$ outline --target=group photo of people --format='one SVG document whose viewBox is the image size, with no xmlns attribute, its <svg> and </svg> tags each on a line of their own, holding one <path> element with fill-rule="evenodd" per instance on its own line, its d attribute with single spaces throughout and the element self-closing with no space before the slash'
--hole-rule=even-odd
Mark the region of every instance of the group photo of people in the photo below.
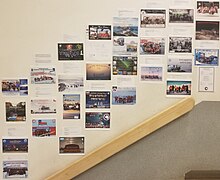
<svg viewBox="0 0 220 180">
<path fill-rule="evenodd" d="M 193 23 L 194 19 L 194 10 L 192 9 L 170 9 L 169 12 L 169 22 L 172 23 Z"/>
<path fill-rule="evenodd" d="M 170 37 L 169 40 L 169 52 L 172 53 L 191 53 L 192 51 L 192 37 Z"/>
<path fill-rule="evenodd" d="M 215 1 L 216 2 L 204 1 L 198 1 L 197 4 L 197 12 L 198 14 L 209 15 L 218 15 L 219 9 L 219 2 Z"/>
<path fill-rule="evenodd" d="M 152 38 L 146 39 L 142 38 L 141 40 L 140 38 L 140 53 L 141 55 L 150 54 L 161 54 L 161 55 L 165 54 L 165 39 L 163 38 Z"/>
<path fill-rule="evenodd" d="M 219 59 L 219 50 L 215 49 L 196 49 L 195 52 L 195 64 L 198 65 L 210 65 L 217 66 L 219 62 L 218 63 Z"/>
<path fill-rule="evenodd" d="M 191 95 L 191 81 L 167 81 L 167 95 Z"/>
<path fill-rule="evenodd" d="M 17 80 L 6 81 L 8 80 L 4 81 L 2 81 L 2 92 L 7 91 L 19 91 L 20 87 L 20 82 Z"/>
<path fill-rule="evenodd" d="M 166 11 L 162 9 L 141 9 L 140 14 L 140 26 L 141 28 L 156 27 L 161 28 L 165 28 L 166 20 Z"/>
</svg>

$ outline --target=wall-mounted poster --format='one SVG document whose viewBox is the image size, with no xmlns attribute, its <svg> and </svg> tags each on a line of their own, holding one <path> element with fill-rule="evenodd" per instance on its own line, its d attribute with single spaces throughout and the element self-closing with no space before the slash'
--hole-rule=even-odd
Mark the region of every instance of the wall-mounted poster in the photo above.
<svg viewBox="0 0 220 180">
<path fill-rule="evenodd" d="M 58 43 L 58 60 L 63 61 L 81 60 L 85 59 L 84 58 L 84 54 L 83 43 Z"/>
<path fill-rule="evenodd" d="M 86 64 L 86 80 L 111 80 L 111 64 L 104 64 L 98 63 L 100 64 L 94 63 L 96 64 L 92 63 L 88 63 L 90 64 Z"/>
<path fill-rule="evenodd" d="M 192 53 L 192 37 L 169 37 L 169 53 Z"/>
<path fill-rule="evenodd" d="M 193 23 L 194 21 L 194 9 L 169 9 L 169 23 Z"/>
<path fill-rule="evenodd" d="M 207 17 L 218 17 L 219 15 L 219 1 L 197 1 L 197 14 L 198 16 Z"/>
<path fill-rule="evenodd" d="M 125 37 L 130 36 L 137 37 L 138 35 L 138 18 L 124 17 L 114 17 L 113 20 L 113 36 L 127 36 Z"/>
<path fill-rule="evenodd" d="M 137 54 L 138 40 L 136 37 L 128 37 L 114 36 L 113 43 L 113 54 L 118 55 L 125 55 L 130 56 L 135 55 Z"/>
<path fill-rule="evenodd" d="M 26 138 L 3 138 L 2 141 L 2 152 L 5 153 L 27 153 L 28 151 L 28 139 Z"/>
<path fill-rule="evenodd" d="M 32 99 L 31 102 L 31 114 L 55 114 L 56 112 L 56 100 L 54 99 Z"/>
<path fill-rule="evenodd" d="M 3 95 L 14 96 L 27 96 L 28 94 L 28 79 L 3 79 L 1 83 L 2 87 L 2 91 Z"/>
<path fill-rule="evenodd" d="M 192 73 L 192 58 L 182 57 L 169 57 L 167 63 L 167 72 L 170 73 Z"/>
<path fill-rule="evenodd" d="M 56 136 L 56 119 L 33 119 L 32 122 L 32 136 L 37 137 L 51 137 Z"/>
<path fill-rule="evenodd" d="M 143 28 L 165 28 L 166 24 L 166 10 L 160 9 L 141 9 L 140 12 L 140 27 Z"/>
<path fill-rule="evenodd" d="M 214 77 L 215 71 L 214 67 L 199 67 L 199 76 L 198 91 L 201 92 L 214 92 Z"/>
<path fill-rule="evenodd" d="M 86 91 L 86 108 L 95 108 L 93 109 L 100 108 L 110 108 L 110 91 Z"/>
<path fill-rule="evenodd" d="M 89 25 L 89 40 L 111 40 L 111 25 Z"/>
<path fill-rule="evenodd" d="M 218 66 L 219 62 L 219 49 L 195 49 L 195 65 L 200 66 Z"/>
<path fill-rule="evenodd" d="M 58 92 L 62 92 L 65 93 L 77 91 L 82 91 L 84 87 L 84 77 L 80 75 L 62 74 L 64 75 L 58 75 Z"/>
<path fill-rule="evenodd" d="M 101 129 L 109 129 L 110 127 L 110 112 L 86 112 L 85 117 L 85 128 L 88 129 L 96 129 L 94 130 Z"/>
<path fill-rule="evenodd" d="M 140 55 L 164 55 L 165 53 L 165 38 L 159 37 L 143 37 L 141 38 L 140 39 Z"/>
<path fill-rule="evenodd" d="M 80 94 L 63 94 L 63 119 L 80 119 Z"/>
<path fill-rule="evenodd" d="M 12 159 L 14 160 L 4 160 L 3 163 L 3 177 L 4 179 L 8 179 L 27 178 L 28 176 L 28 161 L 26 160 L 16 160 Z"/>
<path fill-rule="evenodd" d="M 59 154 L 64 154 L 79 155 L 83 155 L 85 152 L 85 138 L 82 136 L 78 137 L 59 137 Z"/>
<path fill-rule="evenodd" d="M 196 21 L 196 35 L 195 39 L 198 40 L 219 40 L 219 21 Z"/>
<path fill-rule="evenodd" d="M 162 66 L 150 65 L 142 65 L 141 68 L 141 73 L 140 78 L 141 76 L 141 82 L 161 82 L 163 79 L 163 68 Z"/>
<path fill-rule="evenodd" d="M 167 85 L 166 94 L 169 96 L 186 96 L 184 95 L 188 96 L 191 95 L 191 84 L 192 82 L 188 80 L 167 80 Z"/>
<path fill-rule="evenodd" d="M 56 82 L 56 73 L 55 68 L 45 67 L 37 67 L 35 68 L 31 68 L 31 83 L 34 84 L 55 84 Z"/>
<path fill-rule="evenodd" d="M 137 75 L 137 57 L 120 56 L 113 56 L 113 75 Z"/>
<path fill-rule="evenodd" d="M 113 86 L 112 89 L 112 104 L 115 105 L 132 105 L 136 104 L 136 87 L 123 87 Z"/>
<path fill-rule="evenodd" d="M 5 102 L 6 118 L 6 122 L 25 122 L 26 120 L 26 102 L 17 100 L 18 101 L 12 100 L 14 101 L 9 101 Z"/>
</svg>

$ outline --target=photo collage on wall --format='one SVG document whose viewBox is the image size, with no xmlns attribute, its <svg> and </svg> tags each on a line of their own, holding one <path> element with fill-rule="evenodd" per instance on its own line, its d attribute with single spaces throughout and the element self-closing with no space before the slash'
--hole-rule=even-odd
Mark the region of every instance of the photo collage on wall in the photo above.
<svg viewBox="0 0 220 180">
<path fill-rule="evenodd" d="M 5 111 L 4 120 L 7 125 L 25 124 L 29 118 L 31 124 L 31 134 L 24 137 L 10 136 L 2 138 L 2 151 L 4 155 L 15 153 L 24 153 L 28 154 L 29 138 L 37 139 L 58 138 L 58 155 L 86 155 L 86 134 L 96 131 L 110 131 L 113 123 L 112 115 L 112 108 L 133 107 L 138 106 L 138 85 L 158 86 L 166 98 L 179 98 L 193 96 L 194 91 L 203 92 L 215 92 L 215 70 L 219 65 L 219 1 L 196 1 L 195 4 L 190 1 L 191 7 L 177 4 L 168 8 L 145 7 L 120 15 L 120 9 L 118 15 L 112 16 L 112 23 L 103 22 L 99 24 L 88 23 L 85 35 L 87 40 L 81 41 L 66 41 L 58 40 L 54 47 L 56 51 L 56 64 L 52 61 L 41 63 L 34 62 L 29 72 L 29 77 L 23 78 L 3 78 L 1 82 L 2 94 L 7 99 L 3 102 Z M 12 177 L 28 177 L 28 163 L 26 159 L 3 160 L 3 173 L 5 179 Z M 8 172 L 16 166 L 22 167 L 21 175 L 13 175 Z M 193 82 L 193 73 L 198 71 L 198 82 Z M 58 132 L 58 128 L 62 129 L 70 124 L 69 130 Z M 58 127 L 61 123 L 62 128 Z"/>
</svg>

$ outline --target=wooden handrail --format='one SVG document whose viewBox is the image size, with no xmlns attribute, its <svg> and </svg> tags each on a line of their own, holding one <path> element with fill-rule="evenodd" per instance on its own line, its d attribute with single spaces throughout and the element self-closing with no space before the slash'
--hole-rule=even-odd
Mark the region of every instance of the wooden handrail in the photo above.
<svg viewBox="0 0 220 180">
<path fill-rule="evenodd" d="M 180 101 L 172 106 L 157 114 L 147 119 L 138 125 L 122 134 L 109 142 L 96 149 L 90 153 L 84 156 L 80 159 L 74 162 L 67 167 L 46 178 L 45 180 L 69 180 L 84 172 L 94 166 L 115 154 L 125 148 L 144 137 L 157 130 L 167 124 L 171 122 L 182 115 L 190 111 L 193 107 L 195 103 L 193 98 L 189 97 Z"/>
</svg>

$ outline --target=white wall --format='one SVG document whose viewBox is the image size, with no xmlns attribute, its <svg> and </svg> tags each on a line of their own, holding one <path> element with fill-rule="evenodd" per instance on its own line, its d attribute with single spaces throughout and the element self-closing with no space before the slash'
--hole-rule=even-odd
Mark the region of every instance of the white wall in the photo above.
<svg viewBox="0 0 220 180">
<path fill-rule="evenodd" d="M 0 47 L 1 51 L 0 56 L 0 78 L 30 77 L 30 69 L 34 64 L 34 54 L 51 54 L 53 62 L 59 72 L 62 68 L 62 63 L 57 61 L 57 43 L 64 41 L 65 34 L 72 36 L 79 41 L 85 42 L 86 35 L 85 31 L 88 24 L 112 24 L 112 18 L 117 15 L 117 10 L 126 8 L 136 10 L 139 18 L 139 9 L 149 7 L 166 8 L 168 13 L 168 8 L 173 7 L 177 3 L 184 6 L 196 8 L 195 4 L 189 0 L 182 1 L 176 0 L 155 1 L 151 0 L 130 1 L 124 0 L 103 1 L 99 0 L 94 1 L 78 0 L 66 0 L 62 1 L 56 0 L 19 0 L 15 1 L 9 0 L 1 0 L 0 5 Z M 58 154 L 58 137 L 61 133 L 64 126 L 72 126 L 77 125 L 82 127 L 82 133 L 86 138 L 86 153 L 87 153 L 154 114 L 179 101 L 182 98 L 167 98 L 165 92 L 166 86 L 166 82 L 158 84 L 140 83 L 138 77 L 134 77 L 137 89 L 137 104 L 132 106 L 111 106 L 111 113 L 112 122 L 110 131 L 88 131 L 84 129 L 84 111 L 85 113 L 84 99 L 82 99 L 82 113 L 83 117 L 78 121 L 74 122 L 70 121 L 67 122 L 62 120 L 62 94 L 56 93 L 58 112 L 56 116 L 57 120 L 57 137 L 53 138 L 33 138 L 31 135 L 31 123 L 32 117 L 30 113 L 30 106 L 29 102 L 32 97 L 30 85 L 30 95 L 27 97 L 19 97 L 19 99 L 24 99 L 28 102 L 27 113 L 27 122 L 24 124 L 19 124 L 15 127 L 24 127 L 25 131 L 24 136 L 29 138 L 29 153 L 22 156 L 28 159 L 29 167 L 29 179 L 34 180 L 39 180 L 48 176 L 82 156 L 75 156 L 69 155 L 63 156 Z M 219 100 L 220 96 L 218 79 L 219 73 L 219 67 L 215 67 L 215 91 L 212 93 L 206 93 L 198 92 L 198 67 L 193 67 L 192 84 L 192 95 L 195 99 L 197 103 L 204 100 Z M 0 96 L 0 115 L 1 119 L 0 126 L 0 133 L 1 137 L 8 136 L 8 128 L 12 125 L 5 122 L 4 102 L 12 97 Z M 0 160 L 18 156 L 14 154 L 1 154 Z M 160 59 L 166 68 L 167 54 Z M 165 30 L 167 37 L 171 31 L 169 24 Z M 2 177 L 2 171 L 0 171 L 0 177 Z M 190 34 L 194 37 L 194 33 Z M 112 59 L 109 59 L 110 64 Z"/>
</svg>

